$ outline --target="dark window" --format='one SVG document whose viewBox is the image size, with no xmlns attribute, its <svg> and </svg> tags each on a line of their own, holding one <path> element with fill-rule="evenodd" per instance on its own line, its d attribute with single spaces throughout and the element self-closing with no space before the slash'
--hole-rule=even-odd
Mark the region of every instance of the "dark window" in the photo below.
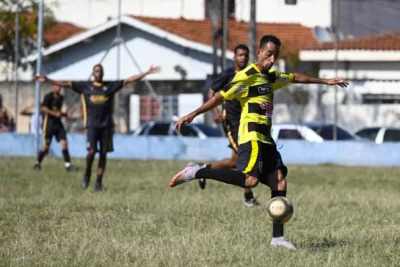
<svg viewBox="0 0 400 267">
<path fill-rule="evenodd" d="M 297 4 L 297 0 L 285 0 L 285 4 L 290 5 L 296 5 Z"/>
<path fill-rule="evenodd" d="M 309 127 L 312 129 L 318 134 L 325 140 L 333 140 L 333 125 L 323 125 L 319 126 L 315 126 Z M 349 133 L 343 129 L 339 127 L 337 127 L 337 140 L 354 140 L 355 138 Z"/>
<path fill-rule="evenodd" d="M 379 132 L 379 128 L 367 128 L 369 129 L 364 129 L 357 132 L 356 135 L 360 136 L 360 137 L 368 139 L 375 142 L 376 137 L 378 132 Z"/>
<path fill-rule="evenodd" d="M 228 18 L 235 18 L 235 0 L 228 0 Z M 210 18 L 209 6 L 210 4 L 208 3 L 214 0 L 206 0 L 204 1 L 205 5 L 205 16 L 206 18 Z M 222 13 L 223 1 L 225 0 L 219 0 L 217 4 L 218 4 L 219 8 L 221 11 L 221 16 L 222 18 Z"/>
<path fill-rule="evenodd" d="M 362 94 L 362 103 L 365 104 L 396 104 L 400 103 L 400 94 Z"/>
<path fill-rule="evenodd" d="M 278 139 L 290 139 L 299 140 L 303 140 L 303 139 L 302 135 L 297 131 L 299 130 L 293 129 L 281 129 L 279 132 Z"/>
<path fill-rule="evenodd" d="M 198 135 L 198 134 L 192 127 L 188 126 L 184 126 L 182 127 L 180 133 L 181 131 L 182 136 L 191 137 L 197 137 Z"/>
<path fill-rule="evenodd" d="M 193 125 L 201 130 L 206 136 L 211 137 L 221 137 L 222 135 L 221 131 L 218 129 L 205 124 L 193 124 Z"/>
<path fill-rule="evenodd" d="M 153 125 L 153 126 L 150 130 L 148 134 L 149 135 L 166 136 L 170 133 L 169 132 L 170 124 L 164 123 L 157 123 Z"/>
<path fill-rule="evenodd" d="M 400 141 L 400 130 L 390 129 L 386 130 L 385 132 L 383 141 L 386 142 L 396 142 Z"/>
</svg>

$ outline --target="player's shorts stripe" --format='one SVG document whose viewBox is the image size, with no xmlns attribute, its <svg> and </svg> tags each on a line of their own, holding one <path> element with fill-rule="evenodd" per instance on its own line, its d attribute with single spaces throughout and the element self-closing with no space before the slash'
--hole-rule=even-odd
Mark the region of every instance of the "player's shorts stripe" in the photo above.
<svg viewBox="0 0 400 267">
<path fill-rule="evenodd" d="M 84 127 L 86 127 L 87 121 L 87 110 L 86 101 L 84 95 L 85 94 L 81 94 L 81 98 L 83 109 L 83 113 Z"/>
<path fill-rule="evenodd" d="M 235 151 L 236 152 L 238 151 L 238 147 L 236 142 L 233 137 L 232 132 L 229 125 L 226 125 L 227 131 L 227 136 L 230 142 L 230 143 Z"/>
<path fill-rule="evenodd" d="M 249 162 L 245 170 L 244 169 L 244 173 L 248 173 L 249 172 L 253 169 L 255 164 L 257 160 L 259 150 L 258 148 L 258 144 L 256 140 L 252 140 L 251 143 L 251 153 L 250 157 Z"/>
<path fill-rule="evenodd" d="M 48 119 L 48 114 L 45 114 L 43 125 L 42 127 L 43 137 L 44 144 L 46 144 L 46 134 Z"/>
</svg>

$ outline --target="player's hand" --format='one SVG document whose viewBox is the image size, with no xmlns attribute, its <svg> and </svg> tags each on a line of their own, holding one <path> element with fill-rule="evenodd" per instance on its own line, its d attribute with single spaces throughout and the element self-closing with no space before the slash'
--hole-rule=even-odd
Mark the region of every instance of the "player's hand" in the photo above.
<svg viewBox="0 0 400 267">
<path fill-rule="evenodd" d="M 328 79 L 326 84 L 329 85 L 338 85 L 342 87 L 343 88 L 348 86 L 349 84 L 349 82 L 339 78 L 331 78 L 333 79 Z"/>
<path fill-rule="evenodd" d="M 36 80 L 40 82 L 46 82 L 48 80 L 47 76 L 46 76 L 42 74 L 38 74 L 40 75 L 36 76 Z"/>
<path fill-rule="evenodd" d="M 220 112 L 216 113 L 214 115 L 214 122 L 218 124 L 223 122 L 224 120 L 224 118 Z"/>
<path fill-rule="evenodd" d="M 151 66 L 149 70 L 146 72 L 149 74 L 157 73 L 159 72 L 161 68 L 158 66 Z"/>
<path fill-rule="evenodd" d="M 60 112 L 55 112 L 54 115 L 54 117 L 59 118 L 63 117 L 62 116 L 62 113 Z"/>
<path fill-rule="evenodd" d="M 194 118 L 194 117 L 190 115 L 186 115 L 188 116 L 185 116 L 179 119 L 178 121 L 175 125 L 174 130 L 176 131 L 180 131 L 183 126 L 188 124 L 192 122 Z"/>
</svg>

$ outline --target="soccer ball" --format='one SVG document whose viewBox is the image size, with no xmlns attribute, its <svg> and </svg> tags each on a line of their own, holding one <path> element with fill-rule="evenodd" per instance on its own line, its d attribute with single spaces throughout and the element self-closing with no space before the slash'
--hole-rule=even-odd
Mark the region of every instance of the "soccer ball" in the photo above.
<svg viewBox="0 0 400 267">
<path fill-rule="evenodd" d="M 273 198 L 267 203 L 266 210 L 269 218 L 275 223 L 283 224 L 289 221 L 293 215 L 294 209 L 292 204 L 287 198 L 279 196 L 280 197 L 275 197 Z"/>
</svg>

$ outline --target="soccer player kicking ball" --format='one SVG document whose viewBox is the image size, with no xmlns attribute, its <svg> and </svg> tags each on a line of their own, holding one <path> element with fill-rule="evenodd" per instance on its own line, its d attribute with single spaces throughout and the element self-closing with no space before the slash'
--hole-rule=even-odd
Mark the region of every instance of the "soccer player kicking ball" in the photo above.
<svg viewBox="0 0 400 267">
<path fill-rule="evenodd" d="M 85 189 L 89 186 L 92 166 L 96 152 L 100 153 L 95 189 L 100 191 L 103 190 L 102 180 L 106 165 L 106 154 L 113 151 L 113 103 L 114 95 L 126 85 L 139 80 L 148 75 L 159 71 L 159 67 L 151 67 L 148 71 L 141 74 L 132 76 L 124 80 L 116 81 L 103 81 L 103 69 L 102 65 L 98 64 L 93 67 L 92 75 L 95 81 L 75 82 L 65 82 L 52 80 L 43 75 L 38 75 L 37 80 L 41 82 L 46 82 L 58 86 L 70 88 L 75 92 L 80 94 L 82 102 L 84 115 L 84 124 L 87 130 L 87 145 L 88 153 L 86 159 L 86 168 L 84 176 L 80 185 Z M 98 142 L 100 148 L 98 151 Z"/>
<path fill-rule="evenodd" d="M 62 107 L 64 98 L 60 93 L 61 87 L 53 84 L 52 91 L 45 95 L 44 99 L 41 105 L 41 109 L 40 109 L 43 114 L 43 130 L 42 128 L 44 142 L 42 147 L 39 153 L 36 161 L 34 165 L 34 170 L 38 171 L 41 170 L 41 164 L 50 147 L 52 140 L 53 136 L 55 137 L 57 142 L 60 142 L 62 150 L 63 157 L 65 162 L 65 169 L 68 171 L 75 171 L 78 169 L 76 167 L 71 165 L 70 157 L 69 153 L 68 146 L 65 129 L 61 120 L 62 116 L 67 117 L 67 114 L 61 112 Z"/>
<path fill-rule="evenodd" d="M 223 128 L 229 141 L 229 146 L 232 150 L 232 154 L 230 158 L 226 158 L 214 163 L 206 165 L 206 168 L 217 169 L 235 169 L 238 157 L 238 135 L 241 112 L 241 105 L 238 99 L 233 99 L 231 100 L 226 100 L 223 105 L 222 113 L 216 108 L 213 109 L 214 115 L 214 120 L 217 124 L 223 122 Z M 246 68 L 249 60 L 249 49 L 245 44 L 240 44 L 234 48 L 234 56 L 233 60 L 235 65 L 222 71 L 215 79 L 212 84 L 207 97 L 210 99 L 235 77 L 236 73 Z M 254 207 L 259 205 L 250 188 L 244 188 L 244 204 L 248 207 Z M 277 151 L 276 158 L 277 156 L 277 165 L 278 175 L 286 177 L 287 173 L 287 168 L 283 163 L 280 153 Z M 199 181 L 200 188 L 205 189 L 206 183 L 206 179 L 202 177 Z M 286 79 L 281 81 L 280 84 L 285 85 L 289 80 L 287 76 Z"/>
<path fill-rule="evenodd" d="M 179 130 L 182 126 L 190 123 L 195 117 L 216 107 L 224 102 L 224 100 L 239 99 L 242 107 L 241 119 L 239 129 L 239 141 L 237 170 L 216 170 L 204 167 L 194 163 L 190 163 L 181 171 L 174 176 L 170 182 L 171 187 L 196 179 L 207 178 L 245 188 L 253 188 L 260 182 L 270 187 L 271 191 L 271 198 L 278 196 L 286 196 L 287 183 L 284 177 L 277 174 L 276 146 L 273 141 L 270 134 L 272 119 L 274 91 L 278 89 L 276 84 L 285 79 L 285 75 L 289 75 L 291 83 L 314 83 L 346 87 L 348 82 L 338 78 L 328 79 L 313 78 L 299 73 L 283 74 L 272 68 L 278 57 L 281 43 L 277 37 L 272 35 L 266 35 L 261 38 L 257 52 L 257 61 L 235 75 L 232 81 L 217 95 L 193 112 L 181 118 L 175 125 L 175 129 Z M 271 247 L 283 247 L 295 249 L 294 245 L 284 237 L 284 225 L 273 223 L 273 237 L 270 243 Z"/>
</svg>

